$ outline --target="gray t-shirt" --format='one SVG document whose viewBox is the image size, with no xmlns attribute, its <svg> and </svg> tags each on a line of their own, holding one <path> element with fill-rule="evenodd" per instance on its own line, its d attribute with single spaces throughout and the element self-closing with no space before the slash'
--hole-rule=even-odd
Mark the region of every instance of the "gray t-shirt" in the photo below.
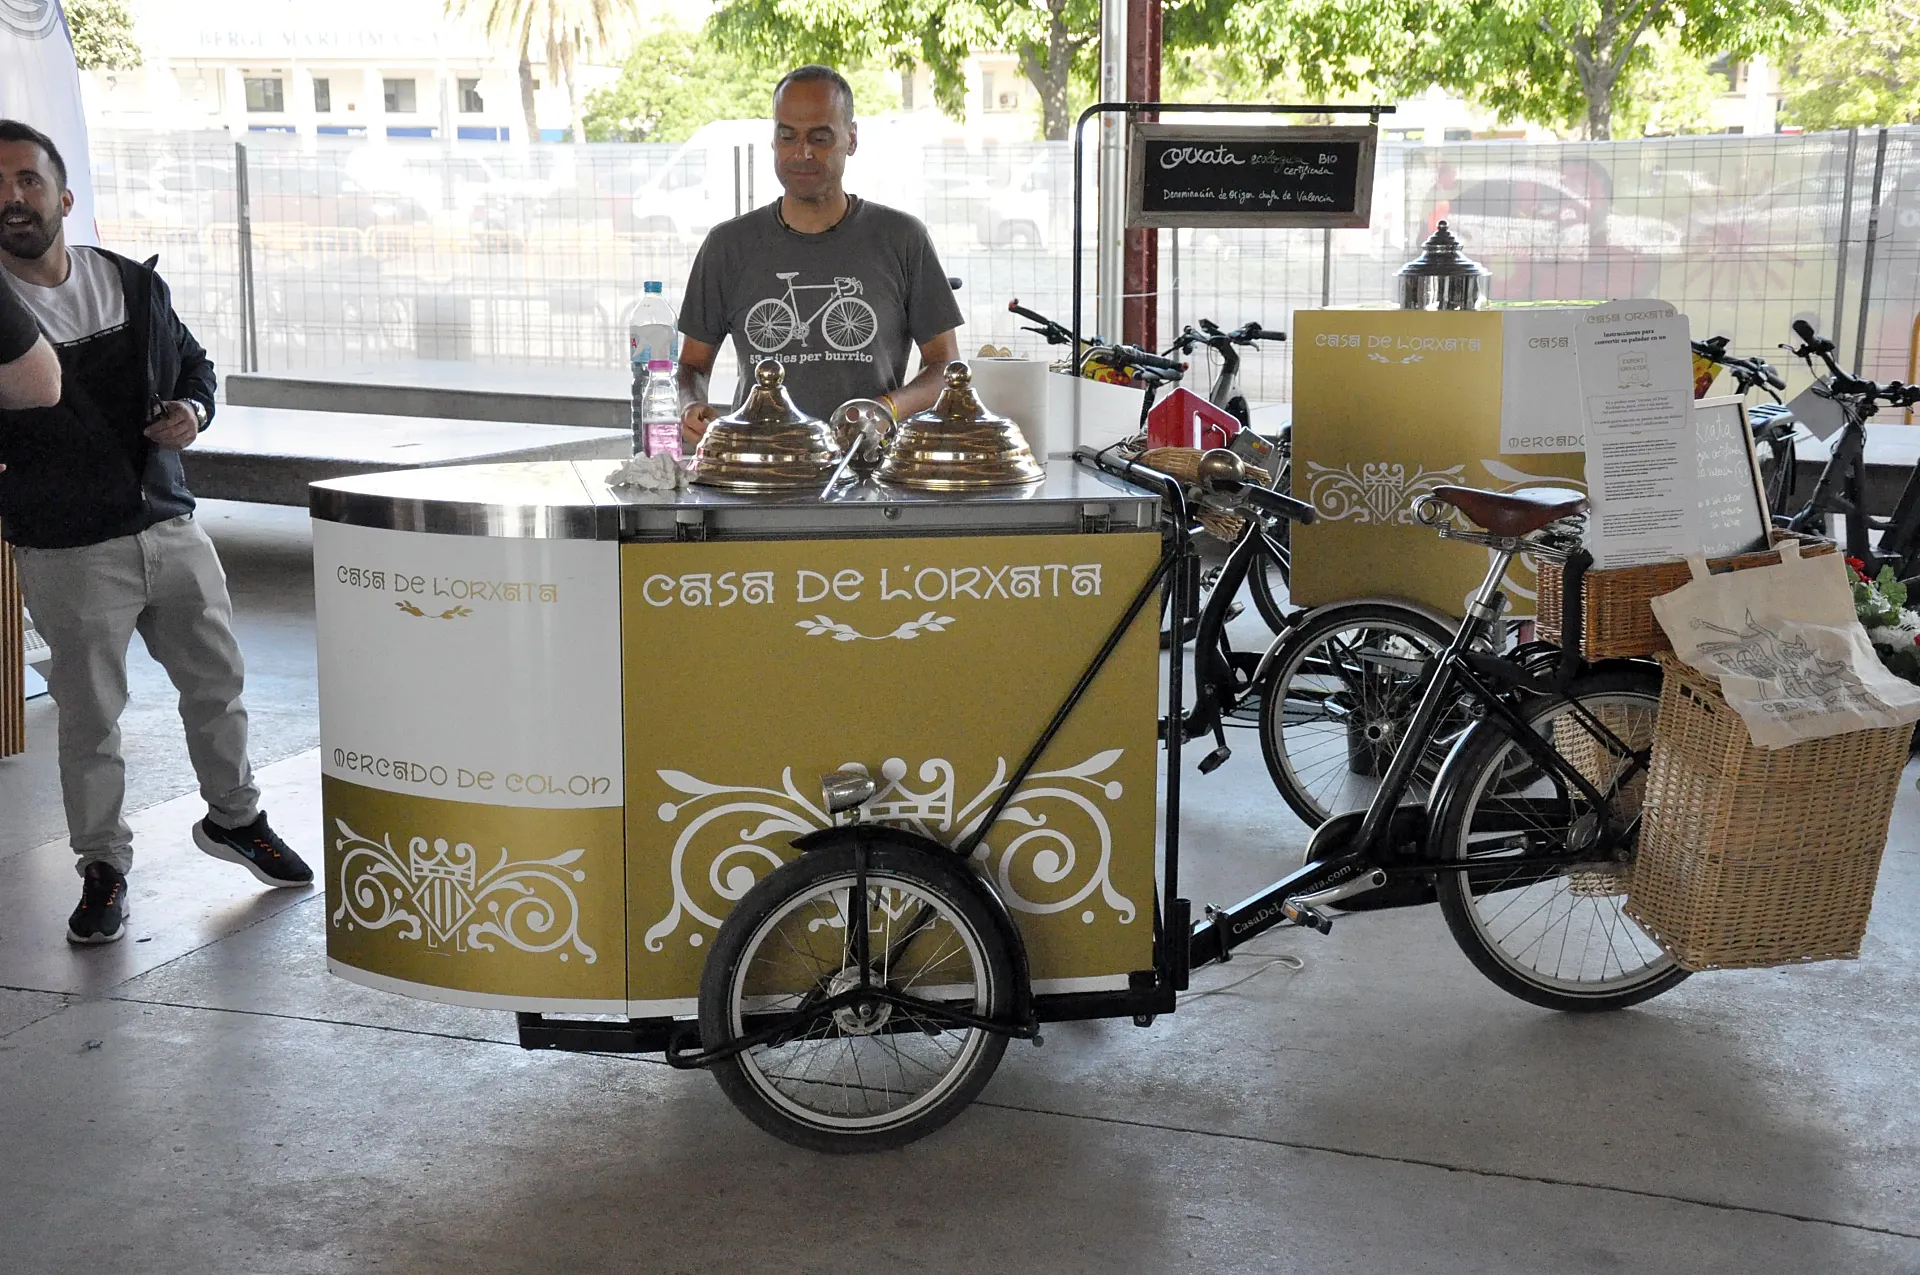
<svg viewBox="0 0 1920 1275">
<path fill-rule="evenodd" d="M 758 361 L 773 357 L 786 366 L 786 386 L 800 409 L 824 419 L 845 400 L 896 391 L 906 378 L 912 347 L 959 326 L 964 320 L 925 226 L 908 214 L 860 198 L 839 225 L 821 234 L 803 234 L 784 227 L 773 203 L 714 227 L 694 259 L 678 324 L 685 336 L 716 346 L 732 337 L 744 380 Z"/>
</svg>

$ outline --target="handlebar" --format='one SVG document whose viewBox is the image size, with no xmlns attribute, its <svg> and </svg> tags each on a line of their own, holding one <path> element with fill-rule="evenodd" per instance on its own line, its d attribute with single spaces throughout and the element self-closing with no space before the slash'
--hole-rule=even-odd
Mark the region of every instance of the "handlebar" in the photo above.
<svg viewBox="0 0 1920 1275">
<path fill-rule="evenodd" d="M 1258 321 L 1251 321 L 1232 331 L 1223 330 L 1211 320 L 1203 318 L 1198 321 L 1199 330 L 1187 325 L 1169 348 L 1179 350 L 1183 353 L 1192 353 L 1195 347 L 1205 344 L 1223 355 L 1231 355 L 1233 346 L 1252 346 L 1262 341 L 1284 342 L 1287 338 L 1285 333 L 1264 328 Z"/>
<path fill-rule="evenodd" d="M 1252 484 L 1242 484 L 1237 494 L 1242 500 L 1270 516 L 1284 518 L 1307 526 L 1317 521 L 1317 511 L 1313 506 L 1292 497 Z"/>
<path fill-rule="evenodd" d="M 1033 310 L 1022 306 L 1017 298 L 1009 302 L 1008 311 L 1040 326 L 1027 329 L 1043 336 L 1050 345 L 1070 345 L 1074 342 L 1071 332 L 1060 324 Z"/>
<path fill-rule="evenodd" d="M 1116 344 L 1103 348 L 1110 351 L 1113 359 L 1149 370 L 1174 374 L 1183 374 L 1187 364 L 1130 345 Z"/>
<path fill-rule="evenodd" d="M 1728 337 L 1716 336 L 1702 341 L 1691 342 L 1692 351 L 1698 356 L 1732 371 L 1743 392 L 1755 385 L 1763 385 L 1771 391 L 1780 391 L 1786 388 L 1785 380 L 1774 367 L 1758 357 L 1744 358 L 1727 353 Z"/>
<path fill-rule="evenodd" d="M 1819 336 L 1808 321 L 1802 319 L 1793 321 L 1792 330 L 1803 342 L 1798 348 L 1782 346 L 1811 366 L 1814 358 L 1818 357 L 1829 373 L 1825 391 L 1831 396 L 1858 399 L 1868 410 L 1863 414 L 1871 415 L 1871 408 L 1879 403 L 1902 408 L 1920 404 L 1920 385 L 1909 385 L 1899 381 L 1879 383 L 1845 373 L 1839 367 L 1835 358 L 1836 346 L 1831 340 Z"/>
</svg>

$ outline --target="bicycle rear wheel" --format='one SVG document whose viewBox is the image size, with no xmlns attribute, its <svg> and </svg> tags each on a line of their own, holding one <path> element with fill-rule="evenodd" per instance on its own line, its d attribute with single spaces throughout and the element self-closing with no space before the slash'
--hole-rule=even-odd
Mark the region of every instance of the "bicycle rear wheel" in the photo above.
<svg viewBox="0 0 1920 1275">
<path fill-rule="evenodd" d="M 1421 693 L 1426 662 L 1453 639 L 1446 626 L 1422 612 L 1388 602 L 1335 603 L 1309 614 L 1285 640 L 1271 667 L 1262 694 L 1260 729 L 1263 756 L 1275 785 L 1294 812 L 1312 828 L 1339 812 L 1365 807 L 1373 795 Z M 1405 798 L 1422 801 L 1448 750 L 1469 722 L 1461 710 L 1444 714 Z"/>
<path fill-rule="evenodd" d="M 1609 861 L 1546 869 L 1503 868 L 1500 860 L 1522 854 L 1562 853 L 1570 844 L 1597 836 L 1603 813 L 1565 780 L 1533 766 L 1512 736 L 1490 726 L 1466 740 L 1453 777 L 1436 799 L 1430 826 L 1436 858 L 1482 861 L 1485 867 L 1440 874 L 1438 890 L 1442 910 L 1455 941 L 1479 970 L 1503 990 L 1537 1005 L 1571 1012 L 1619 1009 L 1664 993 L 1688 975 L 1624 912 L 1627 864 Z M 1609 796 L 1616 822 L 1637 817 L 1647 770 L 1634 764 L 1633 753 L 1650 747 L 1659 699 L 1659 675 L 1651 669 L 1621 668 L 1586 674 L 1569 687 L 1566 700 L 1541 704 L 1529 723 L 1598 790 Z M 1612 734 L 1611 740 L 1574 708 L 1574 703 Z"/>
</svg>

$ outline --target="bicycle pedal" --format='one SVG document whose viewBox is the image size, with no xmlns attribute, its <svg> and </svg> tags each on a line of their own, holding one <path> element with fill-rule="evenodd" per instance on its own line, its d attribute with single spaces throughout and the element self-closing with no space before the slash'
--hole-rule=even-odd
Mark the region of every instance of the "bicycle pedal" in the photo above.
<svg viewBox="0 0 1920 1275">
<path fill-rule="evenodd" d="M 1232 750 L 1229 746 L 1223 744 L 1210 752 L 1199 764 L 1198 769 L 1200 774 L 1209 774 L 1216 770 L 1230 758 Z"/>
<path fill-rule="evenodd" d="M 1324 935 L 1330 934 L 1333 926 L 1332 920 L 1313 907 L 1290 899 L 1283 902 L 1281 908 L 1284 915 L 1298 927 L 1314 929 Z"/>
</svg>

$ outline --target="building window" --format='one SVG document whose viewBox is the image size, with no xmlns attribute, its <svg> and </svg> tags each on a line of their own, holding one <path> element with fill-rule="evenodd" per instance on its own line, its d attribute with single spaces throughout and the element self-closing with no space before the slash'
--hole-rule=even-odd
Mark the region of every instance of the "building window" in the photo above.
<svg viewBox="0 0 1920 1275">
<path fill-rule="evenodd" d="M 279 113 L 284 111 L 283 80 L 278 77 L 246 77 L 244 81 L 247 111 L 252 112 L 262 112 Z"/>
<path fill-rule="evenodd" d="M 480 80 L 476 79 L 462 78 L 457 81 L 459 101 L 459 112 L 476 114 L 485 112 L 485 104 L 479 89 Z"/>
<path fill-rule="evenodd" d="M 416 88 L 416 80 L 388 78 L 384 80 L 384 106 L 387 113 L 398 113 L 411 114 L 417 111 Z"/>
<path fill-rule="evenodd" d="M 1020 77 L 1006 72 L 984 72 L 982 76 L 982 93 L 984 100 L 984 109 L 989 112 L 1004 112 L 1018 110 L 1020 105 Z"/>
<path fill-rule="evenodd" d="M 332 109 L 330 87 L 330 78 L 316 78 L 313 80 L 314 110 L 318 113 L 330 113 Z"/>
</svg>

